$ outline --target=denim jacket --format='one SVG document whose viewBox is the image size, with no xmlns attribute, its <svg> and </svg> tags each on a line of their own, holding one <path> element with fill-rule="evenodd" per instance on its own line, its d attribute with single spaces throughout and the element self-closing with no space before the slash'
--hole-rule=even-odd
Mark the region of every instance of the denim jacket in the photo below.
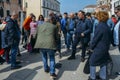
<svg viewBox="0 0 120 80">
<path fill-rule="evenodd" d="M 120 23 L 120 19 L 116 25 L 115 25 L 113 37 L 114 37 L 114 43 L 115 45 L 119 45 L 119 31 Z"/>
<path fill-rule="evenodd" d="M 64 32 L 66 32 L 66 30 L 67 18 L 63 18 L 61 21 L 61 30 Z"/>
</svg>

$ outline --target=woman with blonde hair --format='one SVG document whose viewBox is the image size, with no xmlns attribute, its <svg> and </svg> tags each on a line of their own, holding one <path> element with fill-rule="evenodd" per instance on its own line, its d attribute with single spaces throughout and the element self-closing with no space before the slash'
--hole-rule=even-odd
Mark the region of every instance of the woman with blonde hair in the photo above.
<svg viewBox="0 0 120 80">
<path fill-rule="evenodd" d="M 100 69 L 99 74 L 100 80 L 105 80 L 107 79 L 106 66 L 109 60 L 110 56 L 109 55 L 109 51 L 108 53 L 109 49 L 111 40 L 111 31 L 108 25 L 107 26 L 107 21 L 109 17 L 107 12 L 103 11 L 99 11 L 97 14 L 97 18 L 99 22 L 96 28 L 95 33 L 95 34 L 92 41 L 90 45 L 90 50 L 92 53 L 89 61 L 90 63 L 90 75 L 89 80 L 96 80 L 96 66 L 100 66 Z"/>
</svg>

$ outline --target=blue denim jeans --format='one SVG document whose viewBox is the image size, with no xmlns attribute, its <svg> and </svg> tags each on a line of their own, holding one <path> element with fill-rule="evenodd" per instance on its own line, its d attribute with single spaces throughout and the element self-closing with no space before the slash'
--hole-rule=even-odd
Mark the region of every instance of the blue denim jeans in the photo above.
<svg viewBox="0 0 120 80">
<path fill-rule="evenodd" d="M 101 79 L 106 80 L 107 75 L 106 77 L 107 73 L 106 72 L 106 65 L 104 65 L 100 66 L 100 68 L 99 75 Z M 90 78 L 92 79 L 96 79 L 96 66 L 90 66 Z"/>
<path fill-rule="evenodd" d="M 73 41 L 73 37 L 74 31 L 69 31 L 67 34 L 67 48 L 69 49 L 71 44 Z"/>
<path fill-rule="evenodd" d="M 49 68 L 48 63 L 48 56 L 46 55 L 49 55 L 50 61 L 50 74 L 56 73 L 55 72 L 55 50 L 47 49 L 40 49 L 41 54 L 42 52 L 42 57 L 44 65 L 44 70 L 47 70 Z"/>
<path fill-rule="evenodd" d="M 14 42 L 16 43 L 12 44 L 11 49 L 11 67 L 15 67 L 16 65 L 16 57 L 18 50 L 19 42 Z"/>
</svg>

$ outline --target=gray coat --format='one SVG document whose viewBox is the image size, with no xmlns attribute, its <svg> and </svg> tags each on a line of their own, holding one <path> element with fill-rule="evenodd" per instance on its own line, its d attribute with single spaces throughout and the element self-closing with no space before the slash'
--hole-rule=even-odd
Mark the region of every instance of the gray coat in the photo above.
<svg viewBox="0 0 120 80">
<path fill-rule="evenodd" d="M 57 48 L 57 43 L 58 37 L 57 26 L 47 22 L 43 23 L 43 24 L 38 26 L 37 37 L 36 43 L 35 44 L 35 48 L 49 49 L 56 50 Z"/>
</svg>

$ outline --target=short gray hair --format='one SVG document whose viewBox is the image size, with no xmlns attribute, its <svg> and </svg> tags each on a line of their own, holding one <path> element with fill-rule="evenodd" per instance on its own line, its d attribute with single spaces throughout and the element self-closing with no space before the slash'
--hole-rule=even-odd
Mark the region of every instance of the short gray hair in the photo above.
<svg viewBox="0 0 120 80">
<path fill-rule="evenodd" d="M 11 14 L 11 16 L 19 15 L 18 14 L 18 12 L 17 11 L 13 11 Z"/>
</svg>

